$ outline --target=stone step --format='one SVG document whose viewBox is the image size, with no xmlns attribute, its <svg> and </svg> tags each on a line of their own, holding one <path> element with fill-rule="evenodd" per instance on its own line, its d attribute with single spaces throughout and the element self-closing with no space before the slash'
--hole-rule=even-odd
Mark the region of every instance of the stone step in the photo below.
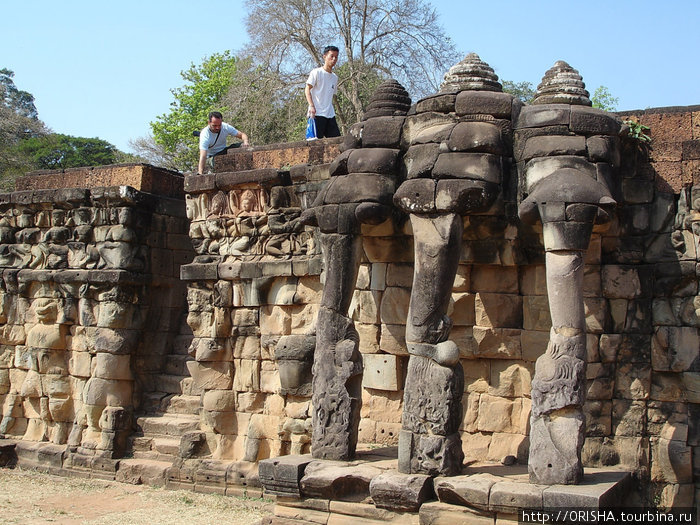
<svg viewBox="0 0 700 525">
<path fill-rule="evenodd" d="M 116 481 L 133 484 L 141 484 L 153 486 L 165 486 L 169 469 L 172 467 L 172 461 L 166 461 L 155 459 L 134 457 L 132 458 L 120 460 L 119 467 L 116 473 Z"/>
<path fill-rule="evenodd" d="M 200 410 L 200 396 L 196 395 L 176 395 L 165 398 L 161 403 L 160 410 L 165 413 L 172 414 L 183 414 L 198 415 Z"/>
<path fill-rule="evenodd" d="M 189 431 L 199 430 L 199 416 L 187 414 L 165 414 L 156 416 L 146 416 L 137 418 L 137 423 L 140 428 L 143 435 L 147 437 L 151 436 L 174 436 L 178 437 Z"/>
<path fill-rule="evenodd" d="M 142 451 L 151 451 L 152 447 L 153 438 L 144 436 L 131 436 L 131 449 L 134 453 Z"/>
<path fill-rule="evenodd" d="M 152 450 L 158 454 L 164 456 L 168 456 L 177 457 L 179 452 L 180 442 L 180 438 L 164 438 L 158 437 L 152 439 Z"/>
</svg>

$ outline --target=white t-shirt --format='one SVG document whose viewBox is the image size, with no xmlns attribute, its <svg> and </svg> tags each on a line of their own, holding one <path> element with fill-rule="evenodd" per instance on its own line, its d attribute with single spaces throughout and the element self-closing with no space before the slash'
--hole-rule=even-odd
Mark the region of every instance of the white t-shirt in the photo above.
<svg viewBox="0 0 700 525">
<path fill-rule="evenodd" d="M 212 132 L 208 126 L 201 130 L 199 140 L 199 150 L 206 150 L 208 156 L 212 156 L 221 151 L 226 147 L 226 138 L 230 135 L 236 136 L 239 132 L 236 128 L 222 121 L 221 130 L 218 134 Z"/>
<path fill-rule="evenodd" d="M 337 93 L 338 78 L 336 74 L 326 72 L 321 66 L 312 70 L 306 82 L 308 84 L 312 86 L 311 95 L 316 111 L 316 115 L 328 118 L 335 117 L 335 112 L 333 106 L 333 96 Z"/>
</svg>

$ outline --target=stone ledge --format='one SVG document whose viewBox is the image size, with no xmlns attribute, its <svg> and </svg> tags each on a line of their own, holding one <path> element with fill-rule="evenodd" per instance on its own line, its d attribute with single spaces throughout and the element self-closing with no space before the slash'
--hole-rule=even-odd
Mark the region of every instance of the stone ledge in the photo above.
<svg viewBox="0 0 700 525">
<path fill-rule="evenodd" d="M 298 515 L 301 509 L 337 513 L 339 502 L 355 502 L 343 505 L 342 514 L 364 518 L 380 519 L 378 506 L 396 513 L 412 508 L 413 512 L 404 514 L 406 519 L 420 518 L 420 523 L 432 523 L 434 519 L 470 519 L 491 523 L 500 516 L 515 516 L 520 509 L 575 508 L 605 508 L 619 505 L 631 488 L 631 473 L 622 470 L 587 468 L 581 485 L 537 485 L 529 483 L 526 465 L 504 466 L 500 464 L 480 463 L 465 468 L 460 476 L 435 478 L 434 486 L 438 501 L 420 484 L 404 497 L 396 493 L 402 483 L 387 483 L 391 488 L 390 497 L 375 498 L 371 486 L 382 485 L 383 478 L 411 477 L 396 473 L 396 448 L 359 451 L 357 459 L 350 462 L 317 460 L 308 455 L 277 458 L 260 462 L 261 482 L 267 493 L 286 497 L 278 499 L 278 506 L 297 509 L 290 513 L 279 511 L 277 517 Z M 369 512 L 366 507 L 373 505 L 378 510 Z M 357 506 L 358 512 L 354 513 L 351 505 Z"/>
<path fill-rule="evenodd" d="M 323 139 L 312 141 L 302 141 L 256 146 L 244 149 L 231 149 L 224 155 L 216 157 L 214 163 L 216 173 L 227 172 L 234 172 L 259 169 L 282 169 L 301 164 L 308 164 L 317 165 L 331 162 L 339 153 L 339 146 L 344 141 L 342 137 L 327 139 Z"/>
<path fill-rule="evenodd" d="M 262 490 L 258 478 L 256 464 L 239 461 L 224 461 L 204 459 L 166 461 L 143 458 L 132 458 L 112 459 L 103 455 L 104 451 L 88 450 L 79 448 L 75 451 L 66 445 L 10 439 L 0 437 L 0 467 L 15 467 L 36 470 L 59 476 L 113 480 L 125 483 L 159 486 L 176 490 L 188 490 L 201 493 L 214 493 L 247 497 L 262 497 Z"/>
<path fill-rule="evenodd" d="M 224 280 L 253 279 L 267 277 L 280 277 L 291 276 L 300 277 L 312 275 L 320 275 L 322 271 L 322 256 L 316 256 L 274 260 L 250 261 L 236 261 L 221 263 L 217 261 L 205 263 L 192 263 L 181 266 L 181 279 L 186 281 L 207 280 Z"/>
<path fill-rule="evenodd" d="M 139 191 L 159 195 L 175 197 L 181 197 L 183 193 L 183 176 L 176 172 L 146 164 L 117 164 L 105 166 L 74 168 L 59 170 L 46 170 L 31 172 L 24 176 L 17 179 L 15 185 L 17 190 L 39 190 L 52 189 L 91 188 L 117 186 L 130 186 Z"/>
</svg>

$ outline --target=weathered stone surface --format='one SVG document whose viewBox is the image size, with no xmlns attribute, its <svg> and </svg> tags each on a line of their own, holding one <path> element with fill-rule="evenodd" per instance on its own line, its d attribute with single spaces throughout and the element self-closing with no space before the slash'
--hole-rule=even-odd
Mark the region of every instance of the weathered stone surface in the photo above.
<svg viewBox="0 0 700 525">
<path fill-rule="evenodd" d="M 522 160 L 527 161 L 534 158 L 563 155 L 573 155 L 580 156 L 586 154 L 586 138 L 579 136 L 536 136 L 528 139 L 525 144 L 525 148 L 522 154 Z"/>
<path fill-rule="evenodd" d="M 282 496 L 301 496 L 300 483 L 306 468 L 313 459 L 308 455 L 302 456 L 293 455 L 259 461 L 259 473 L 260 481 L 266 493 Z"/>
<path fill-rule="evenodd" d="M 404 474 L 393 471 L 387 471 L 375 477 L 371 480 L 369 489 L 371 497 L 377 507 L 398 512 L 416 512 L 425 501 L 431 498 L 433 494 L 432 478 L 426 475 L 418 474 Z"/>
<path fill-rule="evenodd" d="M 350 495 L 368 496 L 371 481 L 383 472 L 379 469 L 368 465 L 348 466 L 341 464 L 319 461 L 314 461 L 307 465 L 300 483 L 302 495 L 306 497 L 315 497 L 333 499 L 342 494 L 346 497 Z"/>
<path fill-rule="evenodd" d="M 471 153 L 456 152 L 452 153 L 441 153 L 436 162 L 432 174 L 433 177 L 439 179 L 449 178 L 472 179 L 499 184 L 502 178 L 502 172 L 501 157 L 497 155 L 493 155 L 489 153 Z"/>
<path fill-rule="evenodd" d="M 488 510 L 489 506 L 489 499 L 490 491 L 494 484 L 502 480 L 501 478 L 490 474 L 475 474 L 466 476 L 439 477 L 434 480 L 434 488 L 439 500 L 444 503 L 474 507 L 478 509 Z"/>
<path fill-rule="evenodd" d="M 430 525 L 439 525 L 457 523 L 468 523 L 471 525 L 492 525 L 494 521 L 493 513 L 480 511 L 461 506 L 438 502 L 428 502 L 422 506 L 419 512 L 421 524 Z"/>
<path fill-rule="evenodd" d="M 317 344 L 314 356 L 313 375 L 313 399 L 314 413 L 313 454 L 315 458 L 340 459 L 350 459 L 354 454 L 357 441 L 357 431 L 360 419 L 362 363 L 358 348 L 357 332 L 353 328 L 351 320 L 329 309 L 321 308 L 318 315 L 318 323 L 326 328 L 317 334 Z"/>
<path fill-rule="evenodd" d="M 511 118 L 513 96 L 508 93 L 504 93 L 481 91 L 462 91 L 456 96 L 455 110 L 458 115 L 481 114 L 491 115 L 501 118 Z"/>
<path fill-rule="evenodd" d="M 402 376 L 400 359 L 396 355 L 386 354 L 365 354 L 363 357 L 363 364 L 364 370 L 362 384 L 363 388 L 369 388 L 387 391 L 398 391 L 402 385 Z"/>
<path fill-rule="evenodd" d="M 565 125 L 568 127 L 570 120 L 571 109 L 569 105 L 563 104 L 549 104 L 538 106 L 534 105 L 530 106 L 525 106 L 521 111 L 515 127 L 516 129 L 529 128 L 538 128 L 548 126 Z"/>
</svg>

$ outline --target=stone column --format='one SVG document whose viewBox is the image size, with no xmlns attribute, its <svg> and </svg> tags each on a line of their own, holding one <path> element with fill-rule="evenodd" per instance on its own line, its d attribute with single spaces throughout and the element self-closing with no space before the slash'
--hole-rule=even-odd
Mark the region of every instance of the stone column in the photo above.
<svg viewBox="0 0 700 525">
<path fill-rule="evenodd" d="M 321 234 L 321 241 L 326 279 L 317 320 L 317 335 L 313 366 L 312 401 L 314 409 L 312 443 L 312 453 L 315 458 L 351 460 L 355 453 L 360 418 L 362 367 L 361 357 L 359 353 L 359 338 L 352 321 L 346 314 L 350 304 L 357 277 L 362 249 L 361 238 L 357 235 Z"/>
<path fill-rule="evenodd" d="M 414 274 L 406 331 L 407 349 L 410 355 L 404 393 L 402 428 L 399 437 L 399 471 L 406 474 L 453 475 L 460 473 L 464 456 L 458 430 L 462 415 L 461 403 L 464 387 L 464 375 L 458 345 L 448 339 L 452 323 L 446 314 L 462 249 L 463 217 L 488 211 L 500 194 L 503 168 L 509 156 L 510 119 L 513 111 L 513 96 L 503 93 L 494 71 L 475 54 L 471 54 L 447 72 L 440 93 L 417 102 L 416 114 L 408 117 L 402 139 L 409 146 L 403 158 L 407 176 L 393 197 L 396 205 L 410 215 L 414 238 Z"/>
<path fill-rule="evenodd" d="M 583 409 L 586 391 L 586 327 L 583 294 L 584 254 L 588 247 L 594 224 L 605 224 L 609 219 L 608 213 L 615 204 L 610 192 L 615 165 L 619 163 L 618 138 L 621 123 L 614 117 L 592 107 L 584 84 L 578 72 L 563 61 L 558 61 L 544 76 L 532 105 L 522 109 L 516 125 L 515 148 L 521 177 L 520 188 L 526 197 L 519 206 L 519 216 L 524 223 L 542 223 L 548 295 L 552 324 L 547 351 L 537 359 L 532 384 L 532 403 L 529 458 L 528 467 L 531 482 L 541 484 L 573 484 L 581 482 L 583 475 L 581 452 L 585 437 L 586 421 Z"/>
<path fill-rule="evenodd" d="M 406 340 L 410 358 L 407 372 L 401 432 L 399 438 L 399 470 L 404 473 L 421 472 L 432 474 L 455 474 L 459 472 L 463 456 L 458 429 L 461 418 L 461 401 L 464 385 L 463 369 L 459 361 L 459 349 L 453 341 L 447 340 L 452 322 L 446 315 L 460 255 L 463 224 L 461 216 L 453 213 L 434 217 L 411 214 L 410 218 L 413 229 L 415 258 L 414 277 L 406 329 Z"/>
<path fill-rule="evenodd" d="M 329 167 L 330 179 L 309 210 L 302 215 L 301 222 L 319 227 L 325 272 L 325 283 L 316 325 L 316 346 L 314 355 L 312 392 L 313 416 L 312 455 L 320 459 L 348 460 L 354 456 L 358 437 L 362 388 L 362 360 L 359 351 L 359 336 L 351 319 L 347 316 L 355 286 L 362 254 L 361 223 L 380 224 L 391 216 L 391 200 L 397 186 L 400 137 L 405 115 L 410 106 L 410 99 L 404 88 L 394 80 L 382 83 L 371 99 L 362 121 L 354 126 L 345 137 L 343 151 Z"/>
<path fill-rule="evenodd" d="M 582 479 L 581 451 L 585 435 L 585 417 L 583 410 L 586 382 L 586 339 L 583 300 L 583 251 L 547 251 L 546 256 L 547 287 L 552 323 L 549 343 L 545 354 L 538 358 L 532 386 L 532 404 L 529 467 L 531 481 L 538 483 L 577 483 Z"/>
</svg>

